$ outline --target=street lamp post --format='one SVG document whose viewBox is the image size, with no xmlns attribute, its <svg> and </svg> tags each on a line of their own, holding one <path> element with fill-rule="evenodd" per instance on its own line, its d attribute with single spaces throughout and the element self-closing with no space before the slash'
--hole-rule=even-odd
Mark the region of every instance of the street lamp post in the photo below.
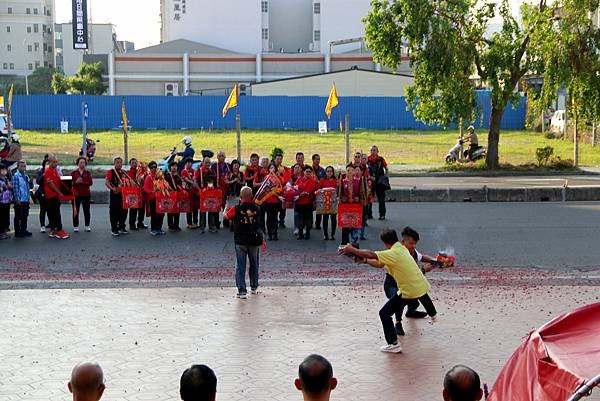
<svg viewBox="0 0 600 401">
<path fill-rule="evenodd" d="M 24 61 L 25 81 L 26 91 L 26 95 L 29 95 L 28 75 L 28 65 L 26 55 L 25 45 L 27 40 L 26 37 L 23 41 L 23 47 Z"/>
</svg>

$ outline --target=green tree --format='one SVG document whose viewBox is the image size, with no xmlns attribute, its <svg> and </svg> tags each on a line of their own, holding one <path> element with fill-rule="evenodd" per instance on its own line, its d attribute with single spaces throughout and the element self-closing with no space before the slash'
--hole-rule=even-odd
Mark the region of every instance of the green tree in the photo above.
<svg viewBox="0 0 600 401">
<path fill-rule="evenodd" d="M 61 73 L 55 73 L 52 78 L 52 88 L 55 93 L 87 94 L 90 95 L 103 95 L 106 91 L 106 85 L 104 84 L 102 76 L 103 72 L 103 67 L 101 63 L 94 63 L 92 64 L 82 63 L 75 75 L 71 77 L 66 77 Z"/>
<path fill-rule="evenodd" d="M 491 87 L 491 112 L 486 165 L 491 170 L 499 167 L 498 150 L 501 122 L 506 106 L 519 100 L 515 88 L 522 77 L 529 71 L 533 58 L 528 52 L 530 45 L 530 35 L 540 29 L 540 21 L 547 13 L 546 0 L 539 0 L 530 16 L 519 24 L 514 17 L 507 0 L 497 3 L 471 0 L 372 0 L 372 9 L 365 19 L 367 41 L 377 60 L 392 68 L 397 67 L 406 51 L 414 73 L 415 84 L 407 90 L 407 100 L 416 118 L 426 123 L 447 126 L 452 122 L 457 123 L 462 119 L 473 120 L 477 108 L 473 84 L 470 77 L 475 73 Z M 489 34 L 489 27 L 498 20 L 501 28 L 496 32 Z"/>
<path fill-rule="evenodd" d="M 574 148 L 573 163 L 578 165 L 578 132 L 587 120 L 593 122 L 600 120 L 600 32 L 594 23 L 590 15 L 600 7 L 600 0 L 562 0 L 553 4 L 552 8 L 547 14 L 547 19 L 542 22 L 543 27 L 532 35 L 532 45 L 536 52 L 536 62 L 534 66 L 534 73 L 543 74 L 544 82 L 540 92 L 531 94 L 533 106 L 538 113 L 544 110 L 556 99 L 559 88 L 564 85 L 567 89 L 568 103 L 568 112 L 573 121 L 574 139 Z M 523 7 L 523 19 L 531 18 L 532 10 L 527 7 Z"/>
<path fill-rule="evenodd" d="M 28 76 L 29 90 L 30 94 L 49 94 L 53 93 L 52 86 L 52 82 L 53 76 L 57 71 L 56 69 L 47 67 L 40 67 L 35 70 L 32 74 Z"/>
</svg>

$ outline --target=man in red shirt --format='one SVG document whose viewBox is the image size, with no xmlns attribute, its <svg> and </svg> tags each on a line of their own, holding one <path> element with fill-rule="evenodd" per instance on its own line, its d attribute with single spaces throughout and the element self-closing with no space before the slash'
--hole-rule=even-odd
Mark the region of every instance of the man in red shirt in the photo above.
<svg viewBox="0 0 600 401">
<path fill-rule="evenodd" d="M 291 176 L 291 170 L 287 167 L 283 166 L 283 154 L 279 153 L 274 156 L 274 163 L 277 169 L 277 171 L 282 177 L 282 183 L 285 184 L 290 180 Z M 286 228 L 285 224 L 286 210 L 285 208 L 282 208 L 279 213 L 279 228 Z"/>
<path fill-rule="evenodd" d="M 315 192 L 318 188 L 318 183 L 316 179 L 313 175 L 313 169 L 309 166 L 305 166 L 303 170 L 304 175 L 297 180 L 296 184 L 299 193 L 299 197 L 295 203 L 295 212 L 298 213 L 298 230 L 299 230 L 297 239 L 310 239 L 310 233 L 313 223 L 313 208 Z"/>
<path fill-rule="evenodd" d="M 59 197 L 61 193 L 60 189 L 62 185 L 60 176 L 57 171 L 58 159 L 51 153 L 48 157 L 46 168 L 44 172 L 44 193 L 45 197 L 47 214 L 49 219 L 50 229 L 49 237 L 54 238 L 65 239 L 69 238 L 69 234 L 62 229 L 62 220 L 60 210 L 60 199 Z"/>
<path fill-rule="evenodd" d="M 243 178 L 247 186 L 253 190 L 253 194 L 255 194 L 258 188 L 254 189 L 254 180 L 256 176 L 260 174 L 261 170 L 261 166 L 259 164 L 259 154 L 253 153 L 250 157 L 250 164 L 246 168 L 243 175 Z M 266 176 L 266 170 L 264 174 Z"/>
<path fill-rule="evenodd" d="M 145 206 L 145 202 L 146 201 L 142 200 L 142 207 L 138 209 L 134 208 L 129 208 L 129 222 L 130 230 L 136 231 L 140 229 L 146 229 L 147 225 L 144 224 Z M 139 171 L 139 163 L 137 159 L 131 158 L 129 162 L 130 167 L 127 173 L 132 182 L 134 182 L 138 187 L 142 188 L 144 184 L 145 174 Z"/>
</svg>

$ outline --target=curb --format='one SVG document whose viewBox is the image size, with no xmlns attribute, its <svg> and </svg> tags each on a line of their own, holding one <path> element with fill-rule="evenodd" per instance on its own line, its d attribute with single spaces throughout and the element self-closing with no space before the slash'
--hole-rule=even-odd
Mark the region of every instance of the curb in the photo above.
<svg viewBox="0 0 600 401">
<path fill-rule="evenodd" d="M 485 186 L 477 188 L 431 188 L 425 189 L 415 187 L 411 188 L 393 189 L 387 192 L 386 200 L 390 202 L 410 203 L 415 202 L 433 202 L 437 203 L 450 202 L 454 203 L 460 202 L 553 202 L 592 201 L 600 201 L 600 186 L 554 187 L 537 187 L 489 188 Z M 108 204 L 109 200 L 108 191 L 92 191 L 92 202 L 96 204 Z"/>
</svg>

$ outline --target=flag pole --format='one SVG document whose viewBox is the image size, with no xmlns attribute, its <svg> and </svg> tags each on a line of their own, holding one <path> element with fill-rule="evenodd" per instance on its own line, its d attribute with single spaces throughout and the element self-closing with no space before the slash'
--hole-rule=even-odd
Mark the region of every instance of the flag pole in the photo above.
<svg viewBox="0 0 600 401">
<path fill-rule="evenodd" d="M 235 88 L 236 92 L 236 116 L 235 120 L 236 126 L 236 131 L 237 151 L 237 159 L 241 164 L 241 126 L 239 110 L 239 84 L 236 82 Z"/>
<path fill-rule="evenodd" d="M 128 155 L 128 123 L 126 115 L 126 111 L 125 100 L 123 96 L 122 101 L 122 113 L 123 123 L 124 145 L 124 160 L 127 164 L 129 160 Z"/>
</svg>

